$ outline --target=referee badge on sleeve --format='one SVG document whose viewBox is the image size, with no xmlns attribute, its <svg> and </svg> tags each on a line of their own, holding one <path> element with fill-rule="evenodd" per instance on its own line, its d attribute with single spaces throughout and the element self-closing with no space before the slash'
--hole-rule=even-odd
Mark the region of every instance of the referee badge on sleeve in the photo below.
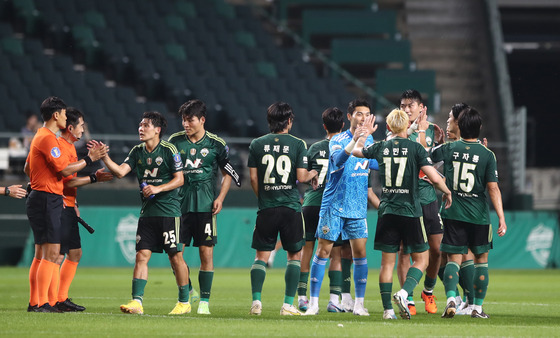
<svg viewBox="0 0 560 338">
<path fill-rule="evenodd" d="M 55 158 L 59 158 L 61 155 L 60 149 L 57 147 L 53 147 L 50 152 L 51 156 Z"/>
</svg>

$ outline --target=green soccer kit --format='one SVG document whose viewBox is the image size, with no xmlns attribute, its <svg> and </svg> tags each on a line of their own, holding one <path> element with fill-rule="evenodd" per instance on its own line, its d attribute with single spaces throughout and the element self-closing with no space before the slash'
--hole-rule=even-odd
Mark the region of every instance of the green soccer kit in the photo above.
<svg viewBox="0 0 560 338">
<path fill-rule="evenodd" d="M 418 173 L 421 167 L 427 165 L 431 165 L 431 161 L 426 151 L 422 145 L 416 142 L 397 136 L 388 141 L 380 141 L 361 150 L 365 158 L 376 159 L 379 165 L 380 178 L 382 186 L 382 191 L 378 213 L 380 217 L 387 214 L 391 214 L 409 217 L 418 217 L 422 216 L 422 211 L 418 195 Z"/>
<path fill-rule="evenodd" d="M 248 167 L 257 169 L 258 179 L 258 204 L 259 210 L 277 207 L 287 207 L 291 208 L 297 212 L 301 212 L 301 205 L 296 184 L 297 178 L 296 168 L 308 168 L 307 158 L 306 143 L 302 140 L 290 134 L 281 134 L 271 133 L 253 140 L 250 145 L 249 150 Z"/>
<path fill-rule="evenodd" d="M 185 132 L 185 130 L 174 134 L 169 138 L 169 142 L 175 145 L 179 152 L 183 161 L 184 184 L 181 188 L 180 193 L 182 200 L 181 208 L 184 215 L 190 212 L 212 212 L 213 203 L 217 195 L 217 189 L 216 180 L 220 171 L 218 163 L 228 158 L 228 148 L 224 140 L 212 133 L 206 131 L 204 136 L 196 142 L 190 141 Z"/>
<path fill-rule="evenodd" d="M 432 184 L 420 178 L 419 183 L 419 191 L 420 205 L 424 206 L 433 202 L 437 200 L 437 196 L 435 190 Z M 435 128 L 433 124 L 429 122 L 429 126 L 425 132 L 426 148 L 431 148 L 434 146 Z M 419 133 L 415 131 L 415 132 L 410 135 L 409 138 L 411 140 L 419 143 Z M 422 172 L 419 176 L 425 176 Z"/>
<path fill-rule="evenodd" d="M 147 152 L 145 143 L 139 144 L 132 148 L 124 162 L 128 164 L 132 171 L 136 170 L 137 178 L 139 183 L 145 182 L 150 185 L 157 186 L 170 182 L 173 178 L 173 174 L 182 170 L 182 166 L 181 157 L 178 152 L 176 147 L 167 141 L 161 140 L 152 152 Z M 162 192 L 150 199 L 142 197 L 142 208 L 140 213 L 140 217 L 181 217 L 180 204 L 178 189 L 172 189 L 174 190 Z"/>
<path fill-rule="evenodd" d="M 486 193 L 486 186 L 488 182 L 498 182 L 497 163 L 494 153 L 486 147 L 478 142 L 469 142 L 462 139 L 458 141 L 446 143 L 433 149 L 431 156 L 434 162 L 444 161 L 444 172 L 447 186 L 451 190 L 453 202 L 450 208 L 441 210 L 441 217 L 445 219 L 451 219 L 470 223 L 483 225 L 490 224 L 489 209 Z"/>
<path fill-rule="evenodd" d="M 305 191 L 304 198 L 303 207 L 310 206 L 318 206 L 320 207 L 325 186 L 328 169 L 329 159 L 329 139 L 325 139 L 312 144 L 307 151 L 308 167 L 309 172 L 314 169 L 318 172 L 318 185 L 315 191 L 311 186 Z"/>
</svg>

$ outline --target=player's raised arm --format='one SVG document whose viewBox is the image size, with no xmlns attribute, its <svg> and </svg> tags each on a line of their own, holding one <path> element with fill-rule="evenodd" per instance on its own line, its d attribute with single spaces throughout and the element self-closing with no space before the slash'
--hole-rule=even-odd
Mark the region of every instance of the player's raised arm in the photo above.
<svg viewBox="0 0 560 338">
<path fill-rule="evenodd" d="M 374 115 L 369 115 L 365 120 L 364 125 L 356 130 L 357 138 L 356 144 L 351 152 L 353 156 L 362 158 L 364 157 L 362 151 L 366 140 L 368 136 L 374 133 L 377 129 L 377 125 L 375 125 L 375 119 L 376 119 Z"/>
</svg>

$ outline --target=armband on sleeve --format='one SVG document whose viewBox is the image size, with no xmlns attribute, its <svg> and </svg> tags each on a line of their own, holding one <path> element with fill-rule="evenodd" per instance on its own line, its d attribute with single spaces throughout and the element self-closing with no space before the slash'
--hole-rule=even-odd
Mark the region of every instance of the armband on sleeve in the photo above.
<svg viewBox="0 0 560 338">
<path fill-rule="evenodd" d="M 240 181 L 240 177 L 238 173 L 235 170 L 227 158 L 224 159 L 218 162 L 219 166 L 224 170 L 230 175 L 237 186 L 240 187 L 241 185 Z"/>
</svg>

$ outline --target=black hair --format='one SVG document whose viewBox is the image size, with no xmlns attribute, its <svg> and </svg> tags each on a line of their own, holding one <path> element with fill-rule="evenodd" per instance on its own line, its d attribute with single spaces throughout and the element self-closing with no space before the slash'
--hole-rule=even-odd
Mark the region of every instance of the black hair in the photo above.
<svg viewBox="0 0 560 338">
<path fill-rule="evenodd" d="M 468 104 L 464 103 L 458 103 L 454 105 L 453 105 L 451 109 L 452 114 L 454 119 L 457 121 L 461 112 L 465 111 L 467 109 L 471 107 Z"/>
<path fill-rule="evenodd" d="M 410 99 L 417 102 L 419 104 L 423 104 L 423 100 L 421 94 L 417 90 L 413 89 L 408 89 L 401 94 L 401 101 L 404 99 Z M 400 102 L 399 105 L 400 107 Z"/>
<path fill-rule="evenodd" d="M 44 122 L 46 122 L 50 120 L 55 112 L 60 111 L 67 108 L 67 106 L 63 100 L 55 96 L 52 96 L 45 99 L 42 103 L 40 107 L 41 116 Z"/>
<path fill-rule="evenodd" d="M 267 112 L 267 119 L 270 131 L 273 133 L 277 133 L 283 131 L 287 127 L 291 118 L 293 121 L 294 115 L 292 109 L 290 105 L 284 102 L 276 102 L 269 106 Z"/>
<path fill-rule="evenodd" d="M 338 133 L 342 129 L 344 122 L 344 115 L 343 111 L 336 107 L 332 107 L 326 109 L 322 114 L 322 121 L 326 128 L 329 133 Z"/>
<path fill-rule="evenodd" d="M 348 114 L 352 115 L 355 110 L 355 108 L 359 106 L 363 106 L 367 107 L 371 109 L 369 102 L 366 99 L 360 98 L 350 101 L 347 110 Z"/>
<path fill-rule="evenodd" d="M 482 124 L 482 117 L 476 109 L 470 107 L 459 115 L 458 122 L 458 126 L 461 134 L 461 138 L 466 139 L 477 139 L 479 136 Z"/>
<path fill-rule="evenodd" d="M 66 112 L 66 119 L 67 117 L 66 124 L 66 129 L 70 126 L 76 127 L 78 125 L 79 121 L 80 118 L 84 119 L 84 117 L 83 113 L 76 108 L 72 107 L 67 107 Z"/>
<path fill-rule="evenodd" d="M 149 119 L 154 127 L 160 127 L 161 129 L 160 135 L 163 135 L 166 129 L 167 125 L 167 121 L 164 116 L 160 113 L 156 111 L 148 111 L 143 113 L 142 118 L 143 119 Z"/>
<path fill-rule="evenodd" d="M 189 119 L 195 116 L 200 119 L 202 117 L 206 118 L 206 106 L 204 102 L 195 98 L 194 100 L 190 100 L 184 103 L 179 109 L 179 115 L 184 119 Z"/>
</svg>

